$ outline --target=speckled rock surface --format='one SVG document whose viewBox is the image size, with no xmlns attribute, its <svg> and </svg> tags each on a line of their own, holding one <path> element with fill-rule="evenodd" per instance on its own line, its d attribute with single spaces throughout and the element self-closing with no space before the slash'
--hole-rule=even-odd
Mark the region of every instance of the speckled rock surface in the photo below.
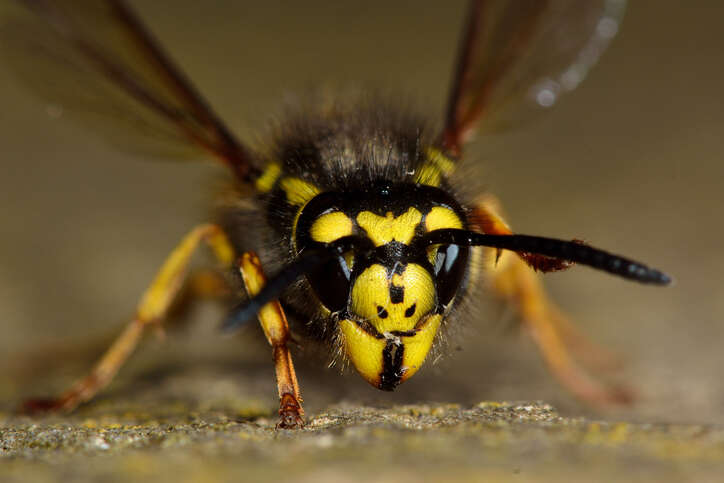
<svg viewBox="0 0 724 483">
<path fill-rule="evenodd" d="M 603 422 L 561 417 L 552 406 L 538 402 L 482 402 L 467 408 L 452 404 L 409 405 L 381 408 L 341 404 L 311 415 L 305 429 L 298 431 L 274 430 L 275 419 L 272 413 L 238 402 L 212 408 L 178 403 L 142 407 L 121 400 L 92 405 L 72 415 L 31 418 L 2 414 L 0 425 L 0 481 L 126 481 L 130 479 L 153 481 L 218 481 L 272 479 L 279 481 L 423 481 L 446 479 L 464 481 L 491 478 L 506 481 L 541 481 L 566 480 L 609 481 L 613 479 L 671 481 L 716 481 L 724 472 L 724 429 L 699 425 L 662 425 Z"/>
</svg>

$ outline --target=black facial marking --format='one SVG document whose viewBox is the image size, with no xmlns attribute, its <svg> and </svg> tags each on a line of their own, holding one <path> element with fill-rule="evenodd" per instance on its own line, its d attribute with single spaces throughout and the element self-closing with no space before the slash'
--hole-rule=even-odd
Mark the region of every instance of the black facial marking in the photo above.
<svg viewBox="0 0 724 483">
<path fill-rule="evenodd" d="M 383 319 L 388 317 L 388 313 L 385 308 L 381 306 L 377 306 L 377 313 L 379 318 Z"/>
<path fill-rule="evenodd" d="M 393 391 L 400 383 L 404 372 L 402 368 L 402 364 L 404 352 L 404 345 L 399 345 L 388 339 L 385 349 L 383 351 L 383 369 L 380 378 L 379 389 L 387 391 Z"/>
<path fill-rule="evenodd" d="M 407 308 L 404 314 L 406 318 L 412 317 L 414 314 L 416 310 L 416 303 L 415 303 L 408 308 Z"/>
<path fill-rule="evenodd" d="M 404 287 L 391 284 L 390 287 L 390 299 L 393 304 L 398 304 L 404 302 Z"/>
<path fill-rule="evenodd" d="M 313 198 L 299 211 L 299 207 L 290 205 L 286 200 L 286 194 L 277 186 L 270 195 L 278 196 L 279 207 L 269 212 L 276 213 L 282 206 L 290 211 L 270 225 L 282 228 L 287 227 L 295 220 L 291 243 L 296 256 L 308 250 L 321 250 L 326 245 L 311 238 L 311 227 L 322 214 L 338 210 L 354 221 L 360 212 L 367 211 L 383 217 L 390 213 L 397 217 L 413 207 L 423 213 L 423 219 L 434 207 L 441 206 L 451 209 L 467 226 L 465 212 L 451 195 L 442 189 L 405 182 L 395 183 L 382 179 L 363 186 L 350 186 L 344 189 L 332 191 L 324 191 L 326 184 L 316 177 L 319 173 L 312 176 L 286 166 L 292 174 L 315 183 L 323 192 Z M 410 263 L 420 265 L 434 276 L 440 304 L 450 304 L 459 289 L 467 269 L 467 247 L 459 247 L 458 252 L 442 249 L 445 253 L 439 256 L 439 263 L 430 263 L 426 248 L 414 243 L 406 244 L 394 240 L 379 247 L 369 247 L 352 253 L 353 266 L 341 256 L 306 274 L 306 279 L 321 305 L 333 313 L 349 311 L 350 293 L 358 276 L 371 266 L 377 264 L 384 266 L 387 270 L 391 304 L 402 304 L 405 298 L 405 287 L 391 284 L 395 275 L 402 276 Z M 302 142 L 297 142 L 284 153 L 300 163 L 300 156 L 306 155 L 309 147 Z M 314 304 L 304 304 L 306 300 L 299 299 L 299 312 L 310 311 L 312 316 L 317 313 Z M 425 225 L 422 221 L 415 228 L 415 240 L 425 236 Z M 379 318 L 389 318 L 389 312 L 376 310 Z M 363 237 L 366 233 L 357 226 L 355 234 Z"/>
<path fill-rule="evenodd" d="M 402 275 L 407 267 L 406 268 L 406 264 L 397 264 L 394 266 L 393 273 L 398 275 Z M 406 247 L 404 244 L 397 242 L 394 241 L 389 244 L 394 246 L 391 248 L 396 248 L 398 252 L 402 253 Z"/>
</svg>

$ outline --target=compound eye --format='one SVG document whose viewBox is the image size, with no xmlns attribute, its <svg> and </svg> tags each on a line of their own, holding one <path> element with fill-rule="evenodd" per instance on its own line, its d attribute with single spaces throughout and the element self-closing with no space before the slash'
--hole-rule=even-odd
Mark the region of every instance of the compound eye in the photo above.
<svg viewBox="0 0 724 483">
<path fill-rule="evenodd" d="M 345 258 L 351 259 L 351 255 L 348 257 L 339 256 L 322 265 L 314 273 L 306 275 L 308 280 L 318 298 L 325 307 L 332 312 L 336 312 L 346 308 L 349 295 L 351 272 L 348 264 Z"/>
<path fill-rule="evenodd" d="M 438 249 L 435 257 L 434 270 L 439 302 L 446 305 L 450 303 L 459 289 L 465 274 L 469 252 L 469 247 L 456 245 L 441 245 Z"/>
</svg>

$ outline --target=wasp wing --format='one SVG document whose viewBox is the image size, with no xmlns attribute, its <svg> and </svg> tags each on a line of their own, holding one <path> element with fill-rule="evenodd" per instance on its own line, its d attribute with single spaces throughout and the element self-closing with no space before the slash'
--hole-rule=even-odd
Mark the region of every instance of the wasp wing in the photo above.
<svg viewBox="0 0 724 483">
<path fill-rule="evenodd" d="M 489 132 L 502 129 L 536 110 L 543 110 L 553 105 L 562 94 L 575 89 L 598 59 L 618 30 L 625 6 L 625 0 L 473 0 L 470 5 L 467 23 L 460 45 L 455 73 L 448 103 L 441 143 L 451 154 L 460 154 L 463 144 L 469 140 L 475 132 Z"/>
<path fill-rule="evenodd" d="M 253 171 L 248 150 L 238 142 L 202 97 L 163 51 L 157 42 L 130 8 L 120 0 L 19 0 L 13 5 L 5 5 L 2 10 L 2 49 L 9 66 L 22 77 L 27 85 L 64 111 L 68 111 L 112 142 L 127 150 L 145 152 L 175 158 L 210 154 L 230 167 L 241 180 L 248 179 Z"/>
</svg>

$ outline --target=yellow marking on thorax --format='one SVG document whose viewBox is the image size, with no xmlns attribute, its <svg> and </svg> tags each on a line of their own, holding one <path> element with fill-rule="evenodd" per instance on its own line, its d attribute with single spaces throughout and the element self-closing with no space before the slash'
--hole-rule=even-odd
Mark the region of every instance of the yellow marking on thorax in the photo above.
<svg viewBox="0 0 724 483">
<path fill-rule="evenodd" d="M 429 147 L 426 149 L 427 161 L 422 164 L 414 179 L 416 183 L 437 187 L 441 184 L 442 176 L 450 176 L 454 170 L 455 166 L 454 162 L 446 156 L 437 148 Z"/>
<path fill-rule="evenodd" d="M 266 167 L 261 175 L 255 182 L 255 186 L 257 190 L 263 193 L 269 192 L 273 187 L 281 173 L 281 168 L 280 164 L 276 163 L 269 163 Z"/>
<path fill-rule="evenodd" d="M 383 217 L 368 211 L 364 211 L 358 214 L 356 219 L 359 226 L 365 230 L 368 236 L 376 246 L 382 246 L 394 240 L 404 244 L 409 244 L 414 236 L 416 227 L 422 221 L 422 213 L 412 206 L 404 213 L 395 218 L 390 211 Z"/>
<path fill-rule="evenodd" d="M 283 178 L 280 182 L 280 186 L 286 195 L 288 203 L 295 206 L 302 206 L 317 195 L 320 193 L 319 189 L 314 185 L 302 179 L 289 177 L 291 178 Z"/>
<path fill-rule="evenodd" d="M 314 221 L 310 229 L 310 234 L 312 239 L 317 242 L 324 243 L 329 243 L 343 237 L 352 235 L 354 231 L 354 223 L 348 216 L 341 212 L 332 212 L 321 215 Z"/>
</svg>

